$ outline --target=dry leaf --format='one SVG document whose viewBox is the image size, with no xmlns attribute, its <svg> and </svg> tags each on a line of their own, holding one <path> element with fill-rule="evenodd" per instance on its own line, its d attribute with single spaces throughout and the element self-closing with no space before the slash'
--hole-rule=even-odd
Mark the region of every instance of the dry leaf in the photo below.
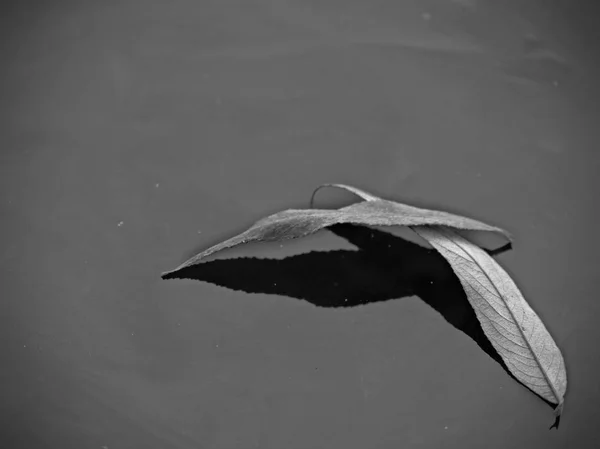
<svg viewBox="0 0 600 449">
<path fill-rule="evenodd" d="M 431 244 L 449 263 L 459 279 L 487 337 L 500 355 L 511 372 L 521 383 L 548 401 L 556 405 L 555 413 L 556 419 L 552 427 L 558 427 L 563 406 L 567 383 L 565 364 L 561 352 L 541 320 L 525 300 L 511 277 L 483 250 L 449 229 L 437 226 L 413 227 L 417 233 Z"/>
<path fill-rule="evenodd" d="M 453 230 L 469 230 L 493 232 L 503 235 L 510 241 L 510 235 L 502 229 L 468 218 L 444 212 L 419 208 L 380 198 L 353 187 L 339 184 L 327 184 L 318 188 L 313 195 L 322 187 L 326 186 L 344 189 L 361 197 L 364 201 L 336 210 L 308 209 L 301 210 L 291 209 L 277 213 L 260 220 L 244 232 L 195 255 L 175 269 L 162 274 L 163 279 L 177 277 L 177 272 L 197 264 L 209 256 L 222 250 L 251 242 L 287 240 L 306 236 L 333 225 L 347 223 L 366 226 L 408 226 L 433 246 L 449 263 L 460 281 L 482 327 L 485 334 L 517 380 L 550 403 L 556 404 L 554 427 L 558 427 L 563 407 L 566 384 L 566 371 L 562 354 L 539 318 L 527 303 L 511 278 L 485 251 L 461 236 Z"/>
<path fill-rule="evenodd" d="M 444 212 L 419 208 L 379 198 L 355 188 L 339 184 L 328 184 L 324 186 L 336 187 L 348 190 L 366 200 L 337 210 L 311 209 L 290 209 L 272 215 L 260 220 L 244 232 L 197 254 L 173 270 L 162 273 L 162 278 L 168 278 L 170 274 L 182 269 L 196 264 L 214 253 L 246 243 L 266 241 L 282 241 L 307 236 L 335 224 L 349 223 L 370 226 L 405 226 L 428 225 L 443 225 L 458 229 L 493 232 L 503 235 L 510 241 L 509 233 L 497 227 L 491 226 L 476 220 Z"/>
</svg>

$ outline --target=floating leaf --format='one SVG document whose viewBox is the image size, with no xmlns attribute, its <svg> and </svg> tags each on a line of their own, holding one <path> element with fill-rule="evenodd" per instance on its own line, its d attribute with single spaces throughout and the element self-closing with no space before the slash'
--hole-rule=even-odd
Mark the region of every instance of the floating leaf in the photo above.
<svg viewBox="0 0 600 449">
<path fill-rule="evenodd" d="M 483 250 L 451 230 L 440 226 L 424 226 L 413 228 L 417 233 L 431 244 L 449 263 L 460 281 L 481 325 L 484 332 L 515 378 L 528 388 L 551 403 L 556 404 L 555 413 L 556 419 L 552 427 L 558 427 L 563 406 L 567 383 L 565 364 L 561 352 L 541 320 L 525 300 L 511 277 Z"/>
<path fill-rule="evenodd" d="M 461 284 L 486 336 L 512 375 L 525 386 L 548 402 L 555 405 L 555 424 L 551 427 L 558 427 L 563 407 L 566 384 L 566 371 L 562 354 L 539 318 L 527 303 L 510 277 L 485 251 L 454 231 L 463 230 L 483 231 L 501 234 L 511 241 L 510 235 L 502 229 L 468 218 L 444 212 L 419 208 L 383 199 L 353 187 L 339 184 L 327 184 L 318 188 L 313 195 L 322 187 L 327 186 L 344 189 L 361 197 L 363 201 L 335 210 L 309 209 L 291 209 L 277 213 L 260 220 L 244 232 L 195 255 L 175 269 L 162 274 L 163 279 L 176 278 L 180 272 L 200 263 L 207 257 L 222 250 L 251 242 L 287 240 L 306 236 L 328 227 L 343 224 L 352 224 L 364 226 L 408 226 L 433 246 L 448 262 L 459 279 Z"/>
<path fill-rule="evenodd" d="M 252 242 L 281 241 L 307 236 L 335 224 L 347 223 L 370 226 L 405 226 L 428 225 L 443 225 L 458 229 L 493 232 L 503 235 L 510 241 L 511 237 L 507 232 L 497 227 L 486 224 L 476 220 L 444 212 L 419 208 L 379 198 L 353 187 L 337 184 L 325 184 L 331 186 L 348 190 L 364 199 L 365 201 L 335 210 L 311 209 L 290 209 L 272 215 L 260 220 L 243 233 L 211 247 L 191 258 L 173 270 L 163 273 L 162 277 L 167 278 L 178 270 L 197 264 L 207 257 L 217 252 L 243 244 Z"/>
</svg>

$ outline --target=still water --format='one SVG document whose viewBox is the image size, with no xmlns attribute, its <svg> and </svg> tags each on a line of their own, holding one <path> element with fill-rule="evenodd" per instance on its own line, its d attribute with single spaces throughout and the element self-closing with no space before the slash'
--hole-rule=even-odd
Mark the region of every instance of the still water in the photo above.
<svg viewBox="0 0 600 449">
<path fill-rule="evenodd" d="M 5 8 L 1 18 L 0 249 L 1 448 L 281 448 L 593 447 L 600 396 L 597 368 L 600 265 L 597 258 L 596 217 L 599 162 L 599 70 L 593 9 L 586 2 L 400 1 L 121 1 L 105 2 L 24 2 Z M 326 181 L 350 184 L 390 199 L 467 215 L 508 229 L 515 237 L 514 250 L 498 257 L 562 348 L 570 381 L 560 430 L 550 432 L 552 409 L 514 381 L 469 339 L 416 297 L 343 309 L 325 309 L 283 296 L 244 293 L 194 281 L 161 281 L 160 273 L 177 265 L 193 253 L 240 232 L 262 216 L 291 207 L 307 207 L 313 188 Z M 294 245 L 295 252 L 336 247 L 340 242 L 325 233 Z M 349 202 L 348 196 L 321 196 L 321 207 L 338 207 Z M 278 248 L 252 249 L 254 255 L 273 256 Z"/>
</svg>

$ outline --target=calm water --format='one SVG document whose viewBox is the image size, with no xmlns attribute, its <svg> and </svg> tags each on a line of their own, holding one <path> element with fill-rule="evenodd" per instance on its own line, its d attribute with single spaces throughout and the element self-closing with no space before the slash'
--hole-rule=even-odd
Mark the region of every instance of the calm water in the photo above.
<svg viewBox="0 0 600 449">
<path fill-rule="evenodd" d="M 0 446 L 8 448 L 283 448 L 592 447 L 600 402 L 597 359 L 600 270 L 596 232 L 600 129 L 597 39 L 590 2 L 526 2 L 458 1 L 256 1 L 168 1 L 63 2 L 44 7 L 29 1 L 3 11 L 1 32 L 0 239 L 1 419 Z M 289 207 L 306 207 L 313 188 L 324 182 L 345 182 L 393 199 L 465 214 L 509 229 L 516 237 L 515 250 L 499 258 L 550 330 L 567 360 L 569 384 L 561 429 L 549 432 L 553 411 L 509 377 L 470 340 L 417 299 L 404 299 L 344 310 L 321 309 L 301 301 L 270 295 L 249 295 L 194 281 L 160 281 L 159 272 L 175 267 L 191 253 L 237 233 L 262 216 Z M 339 206 L 350 197 L 323 194 L 322 205 Z M 298 244 L 306 251 L 334 241 L 318 238 Z"/>
</svg>

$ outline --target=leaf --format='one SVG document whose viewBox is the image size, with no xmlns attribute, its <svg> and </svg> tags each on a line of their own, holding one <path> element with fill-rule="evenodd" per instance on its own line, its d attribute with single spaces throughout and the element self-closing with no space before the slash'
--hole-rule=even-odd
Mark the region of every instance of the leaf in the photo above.
<svg viewBox="0 0 600 449">
<path fill-rule="evenodd" d="M 563 407 L 566 384 L 566 369 L 560 351 L 540 319 L 526 302 L 509 275 L 483 250 L 458 234 L 457 230 L 471 230 L 497 233 L 506 237 L 510 247 L 511 237 L 506 231 L 479 221 L 445 212 L 419 208 L 379 198 L 356 188 L 340 184 L 326 184 L 316 189 L 311 199 L 311 206 L 316 192 L 322 187 L 335 187 L 349 191 L 360 197 L 363 201 L 335 210 L 309 209 L 290 209 L 272 215 L 260 220 L 243 233 L 211 247 L 194 256 L 175 269 L 162 274 L 163 280 L 186 276 L 180 272 L 200 263 L 207 257 L 222 250 L 251 242 L 288 240 L 309 235 L 322 229 L 342 224 L 351 224 L 365 226 L 408 226 L 433 246 L 448 262 L 459 279 L 484 333 L 512 375 L 525 386 L 549 403 L 555 404 L 555 424 L 551 427 L 558 427 Z"/>
<path fill-rule="evenodd" d="M 244 232 L 197 254 L 173 270 L 162 273 L 162 279 L 168 278 L 174 273 L 182 269 L 196 264 L 214 253 L 246 243 L 266 241 L 282 241 L 307 236 L 335 224 L 347 223 L 370 226 L 398 226 L 443 225 L 458 229 L 491 232 L 501 234 L 511 241 L 509 233 L 497 227 L 486 224 L 476 220 L 444 212 L 419 208 L 392 201 L 382 199 L 356 188 L 339 184 L 327 184 L 318 188 L 313 195 L 322 187 L 329 186 L 347 190 L 366 200 L 355 204 L 335 210 L 313 209 L 290 209 L 272 215 L 260 220 Z"/>
<path fill-rule="evenodd" d="M 515 378 L 528 388 L 551 403 L 556 404 L 555 413 L 555 422 L 552 427 L 558 427 L 563 407 L 567 383 L 565 364 L 561 352 L 541 320 L 525 300 L 518 288 L 509 275 L 487 254 L 480 248 L 449 229 L 438 226 L 425 226 L 412 228 L 426 240 L 448 261 L 461 283 L 486 335 Z"/>
</svg>

